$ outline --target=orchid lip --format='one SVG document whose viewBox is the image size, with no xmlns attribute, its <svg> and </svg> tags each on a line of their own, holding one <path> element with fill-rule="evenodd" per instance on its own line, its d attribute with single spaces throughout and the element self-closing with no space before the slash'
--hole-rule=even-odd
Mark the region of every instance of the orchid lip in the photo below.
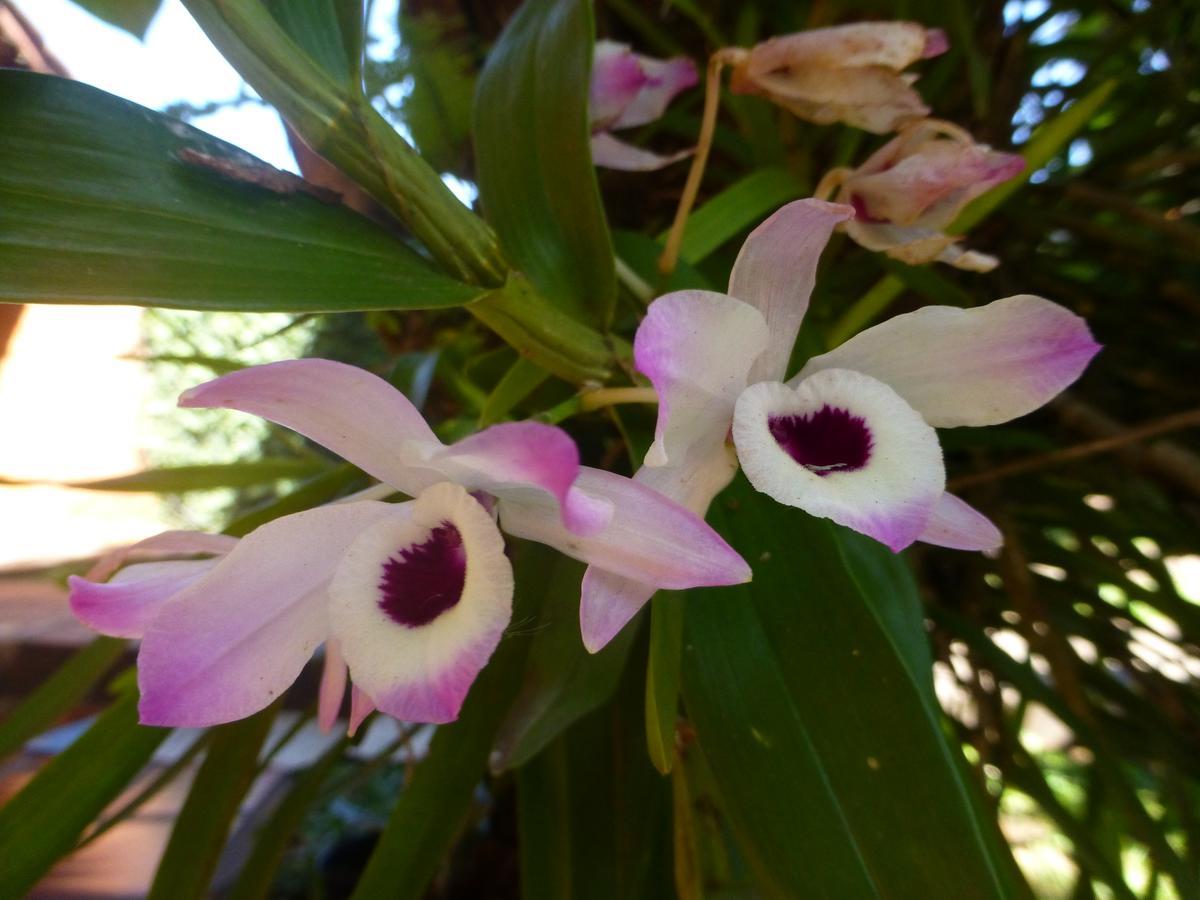
<svg viewBox="0 0 1200 900">
<path fill-rule="evenodd" d="M 456 527 L 446 521 L 431 530 L 426 540 L 401 549 L 384 561 L 379 585 L 379 608 L 398 624 L 410 628 L 419 628 L 430 623 L 457 604 L 462 596 L 466 574 L 466 556 L 462 536 Z"/>
<path fill-rule="evenodd" d="M 863 468 L 869 463 L 873 446 L 872 434 L 864 418 L 853 414 L 848 410 L 826 404 L 817 411 L 800 415 L 773 416 L 768 419 L 768 427 L 779 446 L 800 465 L 817 475 L 824 476 L 836 472 L 852 472 Z"/>
</svg>

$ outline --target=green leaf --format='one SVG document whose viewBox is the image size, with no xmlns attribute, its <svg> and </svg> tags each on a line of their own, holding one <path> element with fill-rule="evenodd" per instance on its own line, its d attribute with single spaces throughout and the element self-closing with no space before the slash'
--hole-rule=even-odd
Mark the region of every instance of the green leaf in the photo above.
<svg viewBox="0 0 1200 900">
<path fill-rule="evenodd" d="M 611 698 L 621 676 L 630 647 L 638 630 L 636 626 L 625 627 L 601 652 L 590 654 L 584 648 L 580 634 L 577 605 L 565 599 L 578 596 L 583 565 L 563 556 L 556 556 L 544 563 L 540 575 L 545 584 L 544 600 L 539 616 L 533 624 L 537 630 L 530 649 L 520 692 L 499 730 L 490 764 L 494 773 L 522 765 L 538 753 L 567 727 Z"/>
<path fill-rule="evenodd" d="M 192 784 L 185 802 L 175 819 L 170 839 L 160 861 L 147 900 L 185 900 L 209 896 L 209 886 L 230 828 L 245 796 L 256 776 L 259 752 L 274 719 L 279 704 L 274 705 L 248 718 L 215 729 L 202 764 Z"/>
<path fill-rule="evenodd" d="M 411 250 L 359 215 L 298 190 L 299 180 L 185 124 L 77 82 L 17 71 L 1 72 L 0 142 L 0 300 L 17 302 L 118 303 L 215 310 L 311 312 L 455 306 L 480 297 L 481 290 L 440 275 Z"/>
<path fill-rule="evenodd" d="M 519 404 L 550 377 L 549 373 L 531 361 L 525 358 L 518 358 L 503 376 L 485 402 L 480 415 L 479 423 L 482 428 L 502 420 Z"/>
<path fill-rule="evenodd" d="M 497 238 L 487 225 L 462 204 L 436 173 L 370 104 L 358 84 L 340 81 L 324 67 L 329 55 L 322 51 L 320 62 L 302 48 L 328 39 L 298 32 L 299 40 L 291 35 L 260 0 L 185 0 L 185 6 L 221 53 L 252 87 L 278 110 L 310 147 L 347 175 L 396 215 L 450 273 L 469 282 L 493 286 L 502 282 L 508 269 L 500 257 Z M 289 27 L 301 27 L 287 16 Z M 302 17 L 304 30 L 312 24 Z M 347 22 L 343 9 L 338 21 Z"/>
<path fill-rule="evenodd" d="M 73 0 L 76 4 L 100 19 L 126 31 L 140 39 L 144 38 L 147 30 L 161 4 L 161 0 Z"/>
<path fill-rule="evenodd" d="M 253 847 L 234 884 L 227 896 L 229 900 L 259 900 L 269 896 L 278 867 L 288 847 L 292 836 L 319 795 L 321 788 L 335 763 L 340 760 L 348 742 L 344 739 L 337 742 L 320 757 L 316 763 L 300 773 L 281 802 L 255 833 Z"/>
<path fill-rule="evenodd" d="M 865 545 L 847 551 L 841 528 L 758 496 L 740 478 L 712 516 L 718 528 L 744 557 L 756 563 L 753 583 L 689 595 L 684 660 L 684 696 L 702 749 L 720 789 L 724 807 L 765 892 L 771 896 L 1004 897 L 1000 877 L 929 698 L 929 671 L 916 672 L 912 635 L 894 634 L 896 628 L 920 629 L 920 620 L 888 606 L 907 603 L 904 586 L 882 594 L 878 580 L 862 562 Z"/>
<path fill-rule="evenodd" d="M 650 644 L 646 677 L 645 706 L 647 743 L 650 759 L 661 774 L 671 773 L 675 758 L 675 734 L 678 709 L 685 609 L 682 596 L 660 593 L 652 598 Z"/>
<path fill-rule="evenodd" d="M 66 487 L 99 491 L 132 492 L 152 492 L 174 494 L 229 487 L 243 487 L 314 476 L 329 468 L 329 464 L 319 458 L 299 459 L 281 458 L 256 460 L 229 464 L 193 465 L 150 469 L 124 476 L 89 481 L 64 483 Z M 0 478 L 0 484 L 18 484 L 43 483 Z"/>
<path fill-rule="evenodd" d="M 86 826 L 126 787 L 149 759 L 157 747 L 170 733 L 169 729 L 147 728 L 137 725 L 137 694 L 130 691 L 119 698 L 84 734 L 46 764 L 23 789 L 0 809 L 0 897 L 21 897 L 61 858 L 71 851 Z"/>
<path fill-rule="evenodd" d="M 699 263 L 727 242 L 758 223 L 785 203 L 805 195 L 805 186 L 792 172 L 779 166 L 757 170 L 747 175 L 713 197 L 691 215 L 687 224 L 680 253 L 681 259 L 692 264 Z M 665 231 L 659 239 L 665 241 Z"/>
<path fill-rule="evenodd" d="M 424 760 L 415 768 L 412 778 L 400 796 L 353 893 L 352 900 L 418 900 L 454 842 L 471 805 L 475 791 L 483 776 L 496 732 L 517 688 L 529 642 L 523 635 L 508 634 L 469 692 L 458 720 L 437 729 Z M 517 580 L 512 621 L 521 622 L 538 606 L 545 587 L 540 575 L 553 552 L 539 545 L 521 543 L 514 546 L 514 569 Z"/>
<path fill-rule="evenodd" d="M 588 714 L 517 772 L 517 792 L 522 900 L 601 900 L 671 896 L 671 802 L 669 781 L 660 777 L 647 762 L 638 701 L 643 688 L 640 667 L 628 667 L 615 701 Z"/>
<path fill-rule="evenodd" d="M 591 3 L 584 0 L 527 0 L 511 19 L 489 56 L 477 86 L 474 120 L 479 189 L 483 211 L 498 232 L 509 259 L 555 304 L 577 317 L 605 327 L 611 319 L 616 293 L 613 253 L 589 148 L 588 97 L 594 38 Z"/>
<path fill-rule="evenodd" d="M 123 653 L 127 645 L 124 640 L 100 636 L 78 651 L 52 675 L 23 700 L 0 724 L 0 759 L 20 748 L 24 743 L 48 728 L 77 705 Z"/>
<path fill-rule="evenodd" d="M 272 15 L 283 29 L 309 57 L 336 81 L 349 89 L 358 90 L 360 86 L 363 25 L 363 10 L 361 0 L 265 0 Z"/>
</svg>

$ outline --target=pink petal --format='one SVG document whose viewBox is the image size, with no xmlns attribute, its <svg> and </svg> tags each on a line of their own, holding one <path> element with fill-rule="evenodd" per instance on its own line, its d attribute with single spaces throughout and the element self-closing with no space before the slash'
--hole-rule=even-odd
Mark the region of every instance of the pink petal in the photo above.
<svg viewBox="0 0 1200 900">
<path fill-rule="evenodd" d="M 583 466 L 577 487 L 612 504 L 614 511 L 612 522 L 600 533 L 587 537 L 574 536 L 565 530 L 547 505 L 499 503 L 501 525 L 511 534 L 550 545 L 569 556 L 621 575 L 659 588 L 674 589 L 739 583 L 749 580 L 751 572 L 744 560 L 717 534 L 700 517 L 638 481 L 600 470 Z"/>
<path fill-rule="evenodd" d="M 950 46 L 948 38 L 945 32 L 941 29 L 926 29 L 925 41 L 925 45 L 921 55 L 924 58 L 932 58 L 947 52 Z"/>
<path fill-rule="evenodd" d="M 844 369 L 831 369 L 815 373 L 793 387 L 764 381 L 747 389 L 738 400 L 732 431 L 743 470 L 753 486 L 780 502 L 829 519 L 874 538 L 897 552 L 921 536 L 944 489 L 945 473 L 936 433 L 892 388 L 870 377 Z"/>
<path fill-rule="evenodd" d="M 322 732 L 329 733 L 337 719 L 343 700 L 347 683 L 347 667 L 336 639 L 326 640 L 324 662 L 318 697 L 318 726 Z"/>
<path fill-rule="evenodd" d="M 578 450 L 573 440 L 559 428 L 535 422 L 519 422 L 495 425 L 431 454 L 427 464 L 444 474 L 448 479 L 470 490 L 487 491 L 499 498 L 510 497 L 517 499 L 532 492 L 547 492 L 559 505 L 562 519 L 568 530 L 583 535 L 595 533 L 607 525 L 612 515 L 611 507 L 572 488 L 580 470 Z"/>
<path fill-rule="evenodd" d="M 173 530 L 158 534 L 133 544 L 121 547 L 104 554 L 84 577 L 91 581 L 104 581 L 128 561 L 135 558 L 154 558 L 162 556 L 179 556 L 197 554 L 223 554 L 229 552 L 237 543 L 237 539 L 232 536 L 192 531 Z"/>
<path fill-rule="evenodd" d="M 653 586 L 618 575 L 590 565 L 585 573 L 581 587 L 580 621 L 582 640 L 589 653 L 596 653 L 609 643 L 647 603 L 658 589 Z"/>
<path fill-rule="evenodd" d="M 276 519 L 248 534 L 206 577 L 171 597 L 146 630 L 139 655 L 140 714 L 143 724 L 198 727 L 233 721 L 263 709 L 293 682 L 318 645 L 329 636 L 326 588 L 336 562 L 361 531 L 381 519 L 404 515 L 406 506 L 364 501 L 322 507 Z"/>
<path fill-rule="evenodd" d="M 778 73 L 760 75 L 755 81 L 758 91 L 802 119 L 823 125 L 840 122 L 877 134 L 887 133 L 929 115 L 930 109 L 911 85 L 911 79 L 880 67 L 834 68 L 805 66 Z"/>
<path fill-rule="evenodd" d="M 631 52 L 629 45 L 608 41 L 600 41 L 596 43 L 591 78 L 589 104 L 589 116 L 593 129 L 610 127 L 636 98 L 639 92 L 649 79 L 636 55 Z"/>
<path fill-rule="evenodd" d="M 658 394 L 659 402 L 655 441 L 646 457 L 649 465 L 660 466 L 698 441 L 723 443 L 732 420 L 733 406 L 744 387 L 753 364 L 770 342 L 764 317 L 754 307 L 725 295 L 704 291 L 682 291 L 663 296 L 652 303 L 634 338 L 634 359 L 638 370 L 648 377 Z"/>
<path fill-rule="evenodd" d="M 686 158 L 695 151 L 691 148 L 668 155 L 659 155 L 619 140 L 606 131 L 598 131 L 591 136 L 590 142 L 593 164 L 597 166 L 624 171 L 654 171 Z"/>
<path fill-rule="evenodd" d="M 998 424 L 1036 410 L 1076 380 L 1099 349 L 1083 319 L 1063 307 L 1039 297 L 1021 294 L 972 309 L 930 306 L 896 317 L 863 332 L 832 351 L 812 359 L 791 383 L 797 383 L 811 374 L 829 368 L 853 369 L 889 384 L 934 427 Z"/>
<path fill-rule="evenodd" d="M 356 686 L 351 687 L 351 708 L 347 731 L 348 735 L 353 737 L 363 722 L 376 708 L 370 698 L 360 689 Z"/>
<path fill-rule="evenodd" d="M 837 224 L 854 216 L 852 208 L 806 198 L 784 206 L 753 231 L 739 252 L 730 277 L 729 295 L 755 307 L 765 318 L 769 335 L 767 348 L 751 369 L 748 382 L 782 379 L 812 292 L 820 256 Z"/>
<path fill-rule="evenodd" d="M 362 531 L 341 558 L 329 587 L 331 625 L 356 686 L 382 711 L 401 720 L 437 723 L 454 721 L 473 681 L 494 651 L 510 619 L 513 589 L 512 568 L 505 554 L 504 542 L 489 513 L 459 485 L 442 482 L 428 489 L 412 504 L 410 517 L 381 520 Z"/>
<path fill-rule="evenodd" d="M 273 363 L 240 370 L 188 390 L 180 397 L 179 406 L 194 408 L 230 408 L 254 414 L 291 429 L 319 443 L 376 478 L 414 496 L 436 479 L 403 463 L 400 450 L 405 443 L 440 446 L 439 441 L 412 403 L 386 381 L 360 368 L 324 359 L 303 359 Z"/>
<path fill-rule="evenodd" d="M 636 55 L 636 59 L 645 77 L 644 82 L 630 103 L 626 105 L 610 128 L 615 129 L 629 128 L 649 123 L 661 118 L 670 102 L 681 92 L 696 85 L 699 79 L 696 67 L 692 60 L 683 57 L 665 60 Z"/>
<path fill-rule="evenodd" d="M 932 516 L 918 539 L 926 543 L 958 550 L 979 551 L 996 551 L 1003 543 L 1003 535 L 991 521 L 964 501 L 948 492 L 942 494 L 934 508 Z"/>
<path fill-rule="evenodd" d="M 69 601 L 73 614 L 88 626 L 103 634 L 119 637 L 140 638 L 165 603 L 180 591 L 195 582 L 217 565 L 218 559 L 178 560 L 143 563 L 125 567 L 108 583 L 98 583 L 75 576 L 68 577 Z"/>
</svg>

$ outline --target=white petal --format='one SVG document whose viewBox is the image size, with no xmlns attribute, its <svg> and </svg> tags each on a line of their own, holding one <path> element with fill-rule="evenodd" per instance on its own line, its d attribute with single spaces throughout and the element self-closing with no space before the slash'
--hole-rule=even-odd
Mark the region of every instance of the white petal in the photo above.
<svg viewBox="0 0 1200 900">
<path fill-rule="evenodd" d="M 723 443 L 732 421 L 733 406 L 758 355 L 767 347 L 768 335 L 765 319 L 754 307 L 725 295 L 704 291 L 682 291 L 663 296 L 652 303 L 635 336 L 634 352 L 637 368 L 651 380 L 659 399 L 655 440 L 646 456 L 646 465 L 661 466 L 674 456 L 686 454 L 693 443 Z"/>
<path fill-rule="evenodd" d="M 405 519 L 391 518 L 365 530 L 343 556 L 329 589 L 331 623 L 354 683 L 382 711 L 403 720 L 443 723 L 455 719 L 468 690 L 496 647 L 511 615 L 513 579 L 503 540 L 488 512 L 461 487 L 443 482 L 426 490 L 411 506 L 411 515 Z"/>
<path fill-rule="evenodd" d="M 940 448 L 934 430 L 888 386 L 860 373 L 844 370 L 823 370 L 794 387 L 768 382 L 749 387 L 738 400 L 732 432 L 742 466 L 753 486 L 783 503 L 829 519 L 875 538 L 898 552 L 921 535 L 944 488 L 945 476 Z M 784 448 L 771 426 L 782 431 L 790 422 L 794 428 L 791 438 L 792 451 L 807 456 L 803 464 Z"/>
<path fill-rule="evenodd" d="M 935 427 L 977 426 L 1001 423 L 1036 410 L 1077 379 L 1099 349 L 1083 319 L 1063 307 L 1037 296 L 1019 295 L 971 309 L 931 305 L 874 326 L 827 353 L 812 359 L 790 384 L 798 383 L 813 373 L 827 369 L 853 369 L 887 383 Z"/>
</svg>

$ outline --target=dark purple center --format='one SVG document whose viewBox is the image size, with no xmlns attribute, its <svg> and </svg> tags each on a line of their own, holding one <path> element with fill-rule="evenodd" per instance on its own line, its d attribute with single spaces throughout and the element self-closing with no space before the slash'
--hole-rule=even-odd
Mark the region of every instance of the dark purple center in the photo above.
<svg viewBox="0 0 1200 900">
<path fill-rule="evenodd" d="M 465 581 L 466 557 L 460 532 L 450 523 L 443 523 L 432 530 L 426 541 L 402 549 L 385 561 L 379 587 L 381 595 L 379 606 L 394 622 L 411 628 L 424 626 L 455 605 L 461 597 Z"/>
<path fill-rule="evenodd" d="M 863 468 L 871 456 L 872 436 L 864 418 L 854 415 L 846 410 L 825 405 L 819 411 L 802 415 L 769 417 L 768 425 L 772 435 L 778 443 L 796 462 L 821 476 L 834 472 L 847 472 Z"/>
</svg>

